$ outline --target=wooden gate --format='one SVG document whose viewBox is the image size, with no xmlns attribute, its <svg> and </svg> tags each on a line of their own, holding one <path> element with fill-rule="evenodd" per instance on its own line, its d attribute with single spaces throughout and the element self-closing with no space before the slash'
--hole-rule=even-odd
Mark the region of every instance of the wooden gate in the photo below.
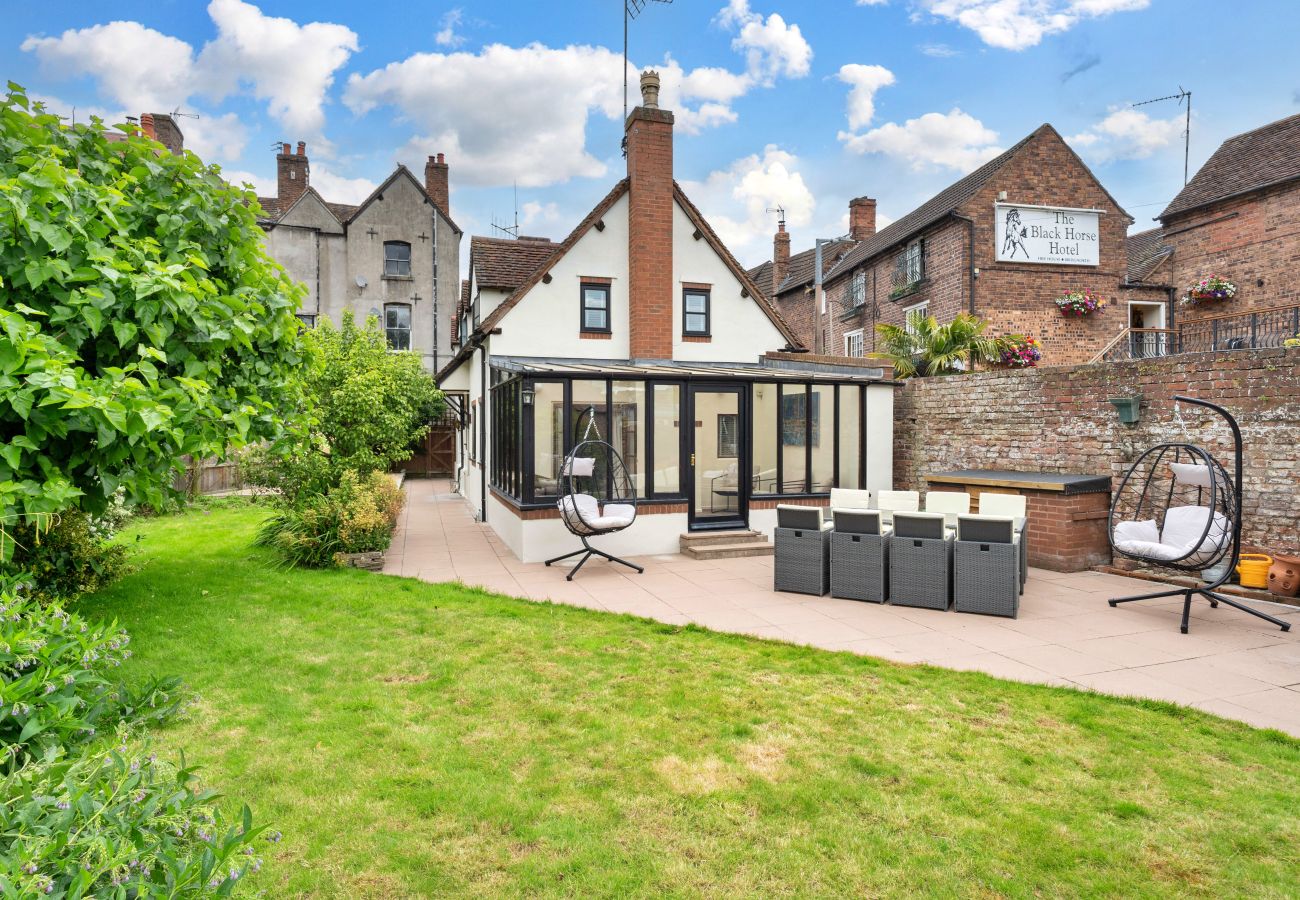
<svg viewBox="0 0 1300 900">
<path fill-rule="evenodd" d="M 431 423 L 429 431 L 419 447 L 409 460 L 396 466 L 412 476 L 447 476 L 452 474 L 455 464 L 456 430 L 456 418 L 449 414 Z"/>
</svg>

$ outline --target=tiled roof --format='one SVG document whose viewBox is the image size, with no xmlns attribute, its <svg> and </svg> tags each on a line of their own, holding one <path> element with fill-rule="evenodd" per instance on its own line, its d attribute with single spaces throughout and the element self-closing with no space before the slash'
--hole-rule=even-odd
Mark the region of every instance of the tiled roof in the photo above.
<svg viewBox="0 0 1300 900">
<path fill-rule="evenodd" d="M 1153 271 L 1174 252 L 1172 247 L 1164 243 L 1163 228 L 1154 228 L 1131 235 L 1126 238 L 1127 263 L 1127 281 L 1131 283 L 1140 283 L 1146 281 Z"/>
<path fill-rule="evenodd" d="M 1222 144 L 1159 216 L 1161 220 L 1231 197 L 1277 184 L 1300 179 L 1300 115 L 1295 115 L 1227 139 Z"/>
<path fill-rule="evenodd" d="M 938 193 L 927 201 L 859 244 L 842 259 L 825 278 L 826 282 L 849 272 L 863 262 L 892 247 L 905 241 L 918 232 L 948 215 L 974 196 L 1002 166 L 1006 164 L 1022 147 L 1050 126 L 1045 124 L 1004 152 Z"/>
<path fill-rule="evenodd" d="M 322 204 L 326 206 L 341 224 L 347 224 L 362 209 L 383 193 L 395 179 L 404 175 L 412 180 L 423 196 L 424 188 L 405 166 L 399 164 L 395 171 L 381 184 L 359 205 L 342 204 L 327 201 L 310 185 L 306 190 L 315 194 Z M 273 223 L 278 221 L 292 205 L 282 207 L 278 197 L 264 197 L 258 196 L 258 200 L 263 212 L 258 221 L 265 223 Z M 461 230 L 445 211 L 438 211 L 458 234 Z"/>
<path fill-rule="evenodd" d="M 771 292 L 771 272 L 773 265 L 772 260 L 767 260 L 757 266 L 746 270 L 748 275 L 755 284 L 764 294 L 770 298 Z"/>
<path fill-rule="evenodd" d="M 460 289 L 458 301 L 451 313 L 450 326 L 451 343 L 455 345 L 459 343 L 459 328 L 461 319 L 469 308 L 470 296 L 470 280 L 462 279 L 460 283 Z"/>
<path fill-rule="evenodd" d="M 263 212 L 259 216 L 259 221 L 275 221 L 281 213 L 278 197 L 262 197 L 256 197 Z"/>
<path fill-rule="evenodd" d="M 526 281 L 555 251 L 559 245 L 545 238 L 509 239 L 473 236 L 470 243 L 470 258 L 478 286 L 513 291 Z"/>
<path fill-rule="evenodd" d="M 815 278 L 815 247 L 790 256 L 786 276 L 776 290 L 777 295 L 811 284 Z M 851 240 L 841 240 L 823 247 L 823 278 L 827 275 L 839 260 L 857 244 Z M 771 271 L 774 263 L 769 260 L 746 272 L 765 296 L 771 297 Z"/>
</svg>

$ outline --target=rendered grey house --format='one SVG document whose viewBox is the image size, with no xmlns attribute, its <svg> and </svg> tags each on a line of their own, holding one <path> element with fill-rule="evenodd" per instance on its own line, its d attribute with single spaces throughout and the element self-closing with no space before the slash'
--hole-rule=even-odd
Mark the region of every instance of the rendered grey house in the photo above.
<svg viewBox="0 0 1300 900">
<path fill-rule="evenodd" d="M 345 310 L 352 310 L 359 319 L 373 314 L 380 319 L 392 348 L 419 352 L 427 369 L 435 372 L 451 358 L 452 320 L 459 298 L 459 246 L 462 232 L 448 214 L 448 167 L 442 154 L 428 157 L 423 185 L 401 164 L 360 206 L 329 202 L 310 186 L 310 170 L 305 143 L 299 142 L 295 153 L 286 142 L 277 155 L 277 197 L 258 197 L 262 210 L 258 220 L 267 233 L 268 252 L 309 290 L 298 315 L 309 325 L 326 316 L 337 324 Z"/>
</svg>

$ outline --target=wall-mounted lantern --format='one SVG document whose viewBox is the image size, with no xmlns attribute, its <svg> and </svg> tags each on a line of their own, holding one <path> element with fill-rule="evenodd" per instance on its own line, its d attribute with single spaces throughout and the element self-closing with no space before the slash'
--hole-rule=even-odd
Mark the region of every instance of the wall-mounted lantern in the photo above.
<svg viewBox="0 0 1300 900">
<path fill-rule="evenodd" d="M 1136 424 L 1139 420 L 1141 395 L 1134 396 L 1109 398 L 1109 402 L 1116 407 L 1121 423 L 1127 425 Z"/>
<path fill-rule="evenodd" d="M 535 395 L 534 390 L 530 388 L 524 388 L 521 392 L 521 398 L 523 405 L 530 406 L 533 404 Z"/>
</svg>

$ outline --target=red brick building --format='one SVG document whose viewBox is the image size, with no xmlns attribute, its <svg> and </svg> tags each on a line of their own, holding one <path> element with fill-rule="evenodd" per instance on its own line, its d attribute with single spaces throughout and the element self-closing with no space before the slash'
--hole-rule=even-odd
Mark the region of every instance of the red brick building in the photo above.
<svg viewBox="0 0 1300 900">
<path fill-rule="evenodd" d="M 1193 304 L 1175 302 L 1171 327 L 1177 329 L 1182 350 L 1279 346 L 1281 341 L 1300 332 L 1300 285 L 1293 274 L 1300 255 L 1300 114 L 1227 139 L 1159 216 L 1160 227 L 1130 237 L 1134 279 L 1185 298 L 1191 285 L 1214 273 L 1232 282 L 1238 290 L 1233 298 Z"/>
<path fill-rule="evenodd" d="M 1130 284 L 1126 231 L 1133 220 L 1053 128 L 1046 123 L 1014 146 L 883 229 L 874 231 L 874 200 L 870 233 L 861 235 L 825 272 L 823 304 L 806 288 L 797 299 L 785 279 L 776 295 L 786 321 L 805 327 L 799 338 L 814 352 L 858 357 L 876 349 L 876 326 L 881 323 L 903 324 L 911 311 L 925 312 L 944 322 L 965 311 L 990 322 L 990 334 L 1026 333 L 1043 344 L 1044 364 L 1072 364 L 1090 361 L 1121 335 L 1128 322 L 1129 303 L 1147 304 L 1153 319 L 1164 318 L 1170 295 L 1165 288 Z M 1086 288 L 1105 297 L 1109 308 L 1085 318 L 1063 318 L 1054 301 L 1062 294 Z M 801 316 L 788 308 L 803 303 Z"/>
</svg>

